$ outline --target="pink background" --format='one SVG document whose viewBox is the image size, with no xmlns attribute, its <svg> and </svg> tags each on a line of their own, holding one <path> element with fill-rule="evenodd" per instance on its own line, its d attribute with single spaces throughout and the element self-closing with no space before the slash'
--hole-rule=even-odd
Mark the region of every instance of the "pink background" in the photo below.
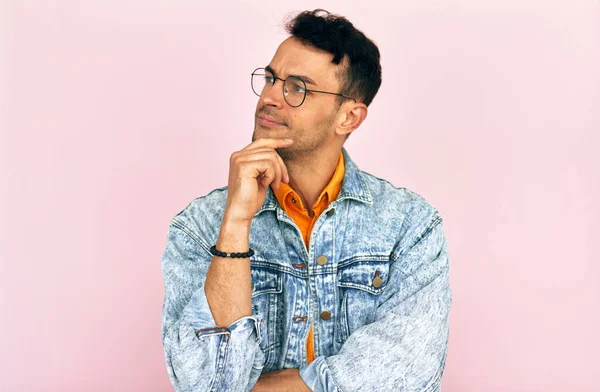
<svg viewBox="0 0 600 392">
<path fill-rule="evenodd" d="M 287 12 L 322 7 L 346 16 L 380 46 L 384 82 L 364 124 L 345 145 L 360 168 L 425 196 L 442 214 L 450 246 L 454 303 L 444 391 L 598 391 L 600 338 L 600 261 L 598 256 L 600 179 L 600 5 L 597 0 L 561 1 L 422 1 L 387 2 L 309 1 L 293 6 L 281 1 L 210 2 L 188 1 L 1 1 L 0 6 L 0 291 L 0 391 L 171 391 L 164 363 L 160 331 L 163 290 L 160 262 L 170 219 L 193 199 L 227 183 L 229 154 L 250 143 L 256 97 L 251 93 L 249 75 L 254 68 L 268 63 L 285 34 L 280 23 Z"/>
</svg>

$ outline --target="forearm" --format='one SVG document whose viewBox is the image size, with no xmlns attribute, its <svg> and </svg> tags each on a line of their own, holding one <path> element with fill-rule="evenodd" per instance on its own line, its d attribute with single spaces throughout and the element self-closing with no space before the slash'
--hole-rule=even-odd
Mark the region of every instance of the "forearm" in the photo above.
<svg viewBox="0 0 600 392">
<path fill-rule="evenodd" d="M 250 258 L 224 258 L 214 255 L 208 270 L 205 285 L 205 292 L 209 305 L 217 326 L 226 328 L 234 321 L 245 316 L 250 316 L 252 312 Z M 225 252 L 246 252 L 249 247 L 249 238 L 250 224 L 235 222 L 228 219 L 226 214 L 223 220 L 216 246 L 218 250 Z"/>
<path fill-rule="evenodd" d="M 258 380 L 251 392 L 311 392 L 311 390 L 299 375 L 299 370 L 294 368 L 282 369 L 280 370 L 262 374 Z"/>
<path fill-rule="evenodd" d="M 231 391 L 247 391 L 251 385 L 255 384 L 264 363 L 264 355 L 260 349 L 256 337 L 254 320 L 250 318 L 243 318 L 230 325 L 229 329 L 217 328 L 194 331 L 195 327 L 190 328 L 191 321 L 186 314 L 182 319 L 173 324 L 163 339 L 168 375 L 177 392 L 226 390 Z"/>
<path fill-rule="evenodd" d="M 214 390 L 247 391 L 256 383 L 263 365 L 265 357 L 260 347 L 260 316 L 249 316 L 241 317 L 223 327 L 218 326 L 211 312 L 202 282 L 207 273 L 212 258 L 206 250 L 210 247 L 201 237 L 196 235 L 181 219 L 175 219 L 169 230 L 168 240 L 162 261 L 163 272 L 165 279 L 165 298 L 162 315 L 162 333 L 166 364 L 170 379 L 176 391 L 205 391 Z"/>
</svg>

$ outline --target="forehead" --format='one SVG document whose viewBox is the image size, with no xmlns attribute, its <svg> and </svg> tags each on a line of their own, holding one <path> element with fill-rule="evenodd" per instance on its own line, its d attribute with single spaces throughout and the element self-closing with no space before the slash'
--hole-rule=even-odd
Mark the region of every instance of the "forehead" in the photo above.
<svg viewBox="0 0 600 392">
<path fill-rule="evenodd" d="M 342 66 L 343 62 L 338 65 L 332 63 L 333 55 L 325 51 L 304 44 L 294 37 L 290 37 L 282 42 L 275 53 L 274 57 L 269 64 L 278 76 L 284 78 L 290 75 L 303 75 L 312 79 L 319 87 L 326 86 L 338 87 L 339 83 L 337 78 Z"/>
</svg>

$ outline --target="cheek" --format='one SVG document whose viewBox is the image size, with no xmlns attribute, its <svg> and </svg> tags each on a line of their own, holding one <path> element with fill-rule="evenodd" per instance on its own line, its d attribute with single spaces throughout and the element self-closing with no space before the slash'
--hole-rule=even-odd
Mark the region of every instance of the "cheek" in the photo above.
<svg viewBox="0 0 600 392">
<path fill-rule="evenodd" d="M 292 113 L 291 119 L 293 124 L 296 129 L 311 129 L 318 125 L 320 120 L 323 115 L 321 108 L 315 108 L 308 106 L 297 113 Z"/>
<path fill-rule="evenodd" d="M 300 129 L 302 129 L 302 123 L 303 125 L 302 116 L 299 114 L 293 112 L 289 114 L 288 119 L 288 127 L 293 130 Z"/>
<path fill-rule="evenodd" d="M 331 126 L 333 117 L 330 107 L 320 107 L 311 112 L 311 116 L 307 120 L 306 125 L 316 129 L 323 130 L 323 128 L 328 128 Z"/>
</svg>

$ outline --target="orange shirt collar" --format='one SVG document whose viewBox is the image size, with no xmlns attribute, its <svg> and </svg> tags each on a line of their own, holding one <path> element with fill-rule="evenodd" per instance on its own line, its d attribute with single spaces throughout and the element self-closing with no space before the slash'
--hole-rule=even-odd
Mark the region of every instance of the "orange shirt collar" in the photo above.
<svg viewBox="0 0 600 392">
<path fill-rule="evenodd" d="M 321 203 L 325 202 L 327 206 L 332 201 L 336 199 L 341 189 L 342 184 L 345 172 L 345 168 L 343 154 L 341 151 L 339 159 L 332 177 L 330 181 L 320 194 L 312 208 L 316 207 Z M 276 198 L 280 205 L 287 212 L 291 199 L 294 198 L 300 203 L 300 199 L 295 191 L 287 184 L 281 182 L 278 190 L 273 191 Z M 307 208 L 309 207 L 305 206 L 303 207 Z"/>
</svg>

